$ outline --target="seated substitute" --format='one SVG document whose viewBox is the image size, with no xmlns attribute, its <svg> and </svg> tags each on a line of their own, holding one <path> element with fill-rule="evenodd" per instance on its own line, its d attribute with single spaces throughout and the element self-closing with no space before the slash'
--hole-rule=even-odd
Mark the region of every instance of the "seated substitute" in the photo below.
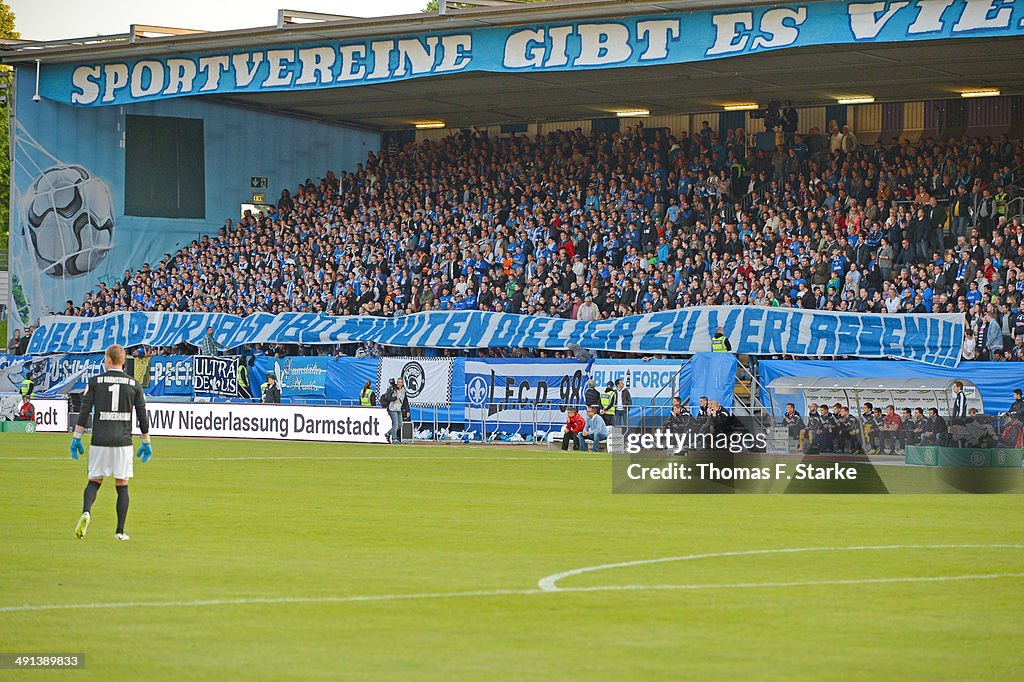
<svg viewBox="0 0 1024 682">
<path fill-rule="evenodd" d="M 923 408 L 919 407 L 914 409 L 912 418 L 914 439 L 907 444 L 917 444 L 921 443 L 927 426 L 927 422 Z"/>
<path fill-rule="evenodd" d="M 730 416 L 717 400 L 708 400 L 707 415 L 700 432 L 711 434 L 727 433 L 728 424 Z"/>
<path fill-rule="evenodd" d="M 782 418 L 782 423 L 788 430 L 788 438 L 791 440 L 799 440 L 801 432 L 804 430 L 804 423 L 802 418 L 795 410 L 795 404 L 791 402 L 786 404 L 786 410 Z"/>
<path fill-rule="evenodd" d="M 881 430 L 884 424 L 885 415 L 880 407 L 874 407 L 870 416 L 865 422 L 862 427 L 864 434 L 864 442 L 868 454 L 878 454 L 881 450 Z"/>
<path fill-rule="evenodd" d="M 820 426 L 820 420 L 818 414 L 818 408 L 817 404 L 813 402 L 809 404 L 808 412 L 808 416 L 805 427 L 800 431 L 799 436 L 800 440 L 799 445 L 801 451 L 806 451 L 810 446 L 814 430 Z"/>
<path fill-rule="evenodd" d="M 836 451 L 846 453 L 862 453 L 863 451 L 860 442 L 860 427 L 859 420 L 852 414 L 847 406 L 840 407 L 840 416 L 837 422 L 836 432 L 837 442 Z"/>
<path fill-rule="evenodd" d="M 834 423 L 828 409 L 827 405 L 821 404 L 818 409 L 818 413 L 812 434 L 810 445 L 807 452 L 812 453 L 820 453 L 832 450 L 833 442 L 832 433 Z"/>
<path fill-rule="evenodd" d="M 945 419 L 939 415 L 937 408 L 933 407 L 929 409 L 928 417 L 925 420 L 924 430 L 921 435 L 921 444 L 926 445 L 935 445 L 942 446 L 946 444 L 947 440 L 947 425 Z"/>
<path fill-rule="evenodd" d="M 901 442 L 901 438 L 900 433 L 902 425 L 902 421 L 893 404 L 886 407 L 886 412 L 880 432 L 880 446 L 882 455 L 898 455 L 897 450 L 900 446 Z"/>
<path fill-rule="evenodd" d="M 916 430 L 916 426 L 913 419 L 911 408 L 902 408 L 900 415 L 900 428 L 898 434 L 900 438 L 899 445 L 899 450 L 896 454 L 902 454 L 906 445 L 918 444 L 920 436 Z"/>
<path fill-rule="evenodd" d="M 872 449 L 873 436 L 875 435 L 875 426 L 873 418 L 874 414 L 874 408 L 872 402 L 865 402 L 862 408 L 862 413 L 860 418 L 861 428 L 860 437 L 863 443 L 865 452 L 870 452 Z"/>
</svg>

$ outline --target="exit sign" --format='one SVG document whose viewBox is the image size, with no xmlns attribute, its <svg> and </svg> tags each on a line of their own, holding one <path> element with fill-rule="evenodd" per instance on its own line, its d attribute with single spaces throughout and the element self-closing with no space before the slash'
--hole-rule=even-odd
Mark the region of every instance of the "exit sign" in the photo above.
<svg viewBox="0 0 1024 682">
<path fill-rule="evenodd" d="M 251 176 L 251 189 L 267 189 L 269 185 L 269 177 Z"/>
<path fill-rule="evenodd" d="M 257 204 L 261 204 L 265 203 L 265 194 L 261 193 L 253 193 L 252 198 L 252 203 Z"/>
</svg>

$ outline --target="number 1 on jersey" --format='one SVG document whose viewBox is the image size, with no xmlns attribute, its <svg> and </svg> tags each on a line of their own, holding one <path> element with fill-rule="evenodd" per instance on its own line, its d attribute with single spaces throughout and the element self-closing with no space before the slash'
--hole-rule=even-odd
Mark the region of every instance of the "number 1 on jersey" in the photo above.
<svg viewBox="0 0 1024 682">
<path fill-rule="evenodd" d="M 111 394 L 111 411 L 115 412 L 118 411 L 119 400 L 119 396 L 120 384 L 111 384 L 109 387 Z"/>
</svg>

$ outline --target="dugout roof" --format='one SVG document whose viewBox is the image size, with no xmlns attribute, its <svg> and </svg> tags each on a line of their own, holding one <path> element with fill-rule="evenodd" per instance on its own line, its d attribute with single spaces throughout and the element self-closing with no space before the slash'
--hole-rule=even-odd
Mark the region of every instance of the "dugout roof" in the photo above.
<svg viewBox="0 0 1024 682">
<path fill-rule="evenodd" d="M 896 402 L 895 398 L 901 394 L 928 394 L 938 407 L 949 407 L 954 382 L 959 381 L 964 387 L 966 393 L 976 396 L 977 401 L 981 403 L 981 393 L 973 382 L 964 379 L 923 377 L 917 378 L 855 378 L 799 376 L 786 376 L 776 378 L 766 387 L 777 395 L 828 396 L 844 396 L 848 405 L 860 404 L 860 394 L 868 394 L 875 395 L 888 393 L 892 402 Z"/>
<path fill-rule="evenodd" d="M 653 116 L 720 111 L 723 105 L 791 98 L 797 106 L 834 105 L 839 98 L 870 95 L 879 102 L 948 99 L 970 89 L 996 88 L 1004 95 L 1024 94 L 1024 69 L 1020 68 L 1024 36 L 996 37 L 798 47 L 701 62 L 593 70 L 509 73 L 469 72 L 314 91 L 205 95 L 244 106 L 375 129 L 403 129 L 418 121 L 441 119 L 450 127 L 588 119 L 611 116 L 617 111 L 646 108 Z M 751 8 L 777 4 L 726 0 L 663 0 L 632 2 L 617 0 L 564 0 L 533 5 L 460 10 L 447 16 L 419 15 L 343 20 L 231 31 L 101 42 L 6 46 L 2 62 L 29 64 L 38 59 L 42 65 L 160 56 L 330 40 L 347 40 L 430 32 L 518 26 L 529 23 L 607 19 L 704 10 Z"/>
</svg>

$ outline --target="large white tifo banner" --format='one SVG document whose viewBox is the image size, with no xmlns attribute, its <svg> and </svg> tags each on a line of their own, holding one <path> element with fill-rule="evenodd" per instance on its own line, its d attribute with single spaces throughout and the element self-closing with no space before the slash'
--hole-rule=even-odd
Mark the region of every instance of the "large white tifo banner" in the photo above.
<svg viewBox="0 0 1024 682">
<path fill-rule="evenodd" d="M 386 443 L 385 435 L 390 428 L 390 418 L 383 408 L 211 403 L 205 404 L 148 402 L 147 406 L 151 436 L 166 436 L 231 438 L 368 443 Z M 136 422 L 133 429 L 136 434 L 140 433 Z"/>
<path fill-rule="evenodd" d="M 382 358 L 380 362 L 377 394 L 382 395 L 387 389 L 391 379 L 403 378 L 410 405 L 425 405 L 448 406 L 451 401 L 451 387 L 454 363 L 454 359 L 398 358 Z"/>
</svg>

